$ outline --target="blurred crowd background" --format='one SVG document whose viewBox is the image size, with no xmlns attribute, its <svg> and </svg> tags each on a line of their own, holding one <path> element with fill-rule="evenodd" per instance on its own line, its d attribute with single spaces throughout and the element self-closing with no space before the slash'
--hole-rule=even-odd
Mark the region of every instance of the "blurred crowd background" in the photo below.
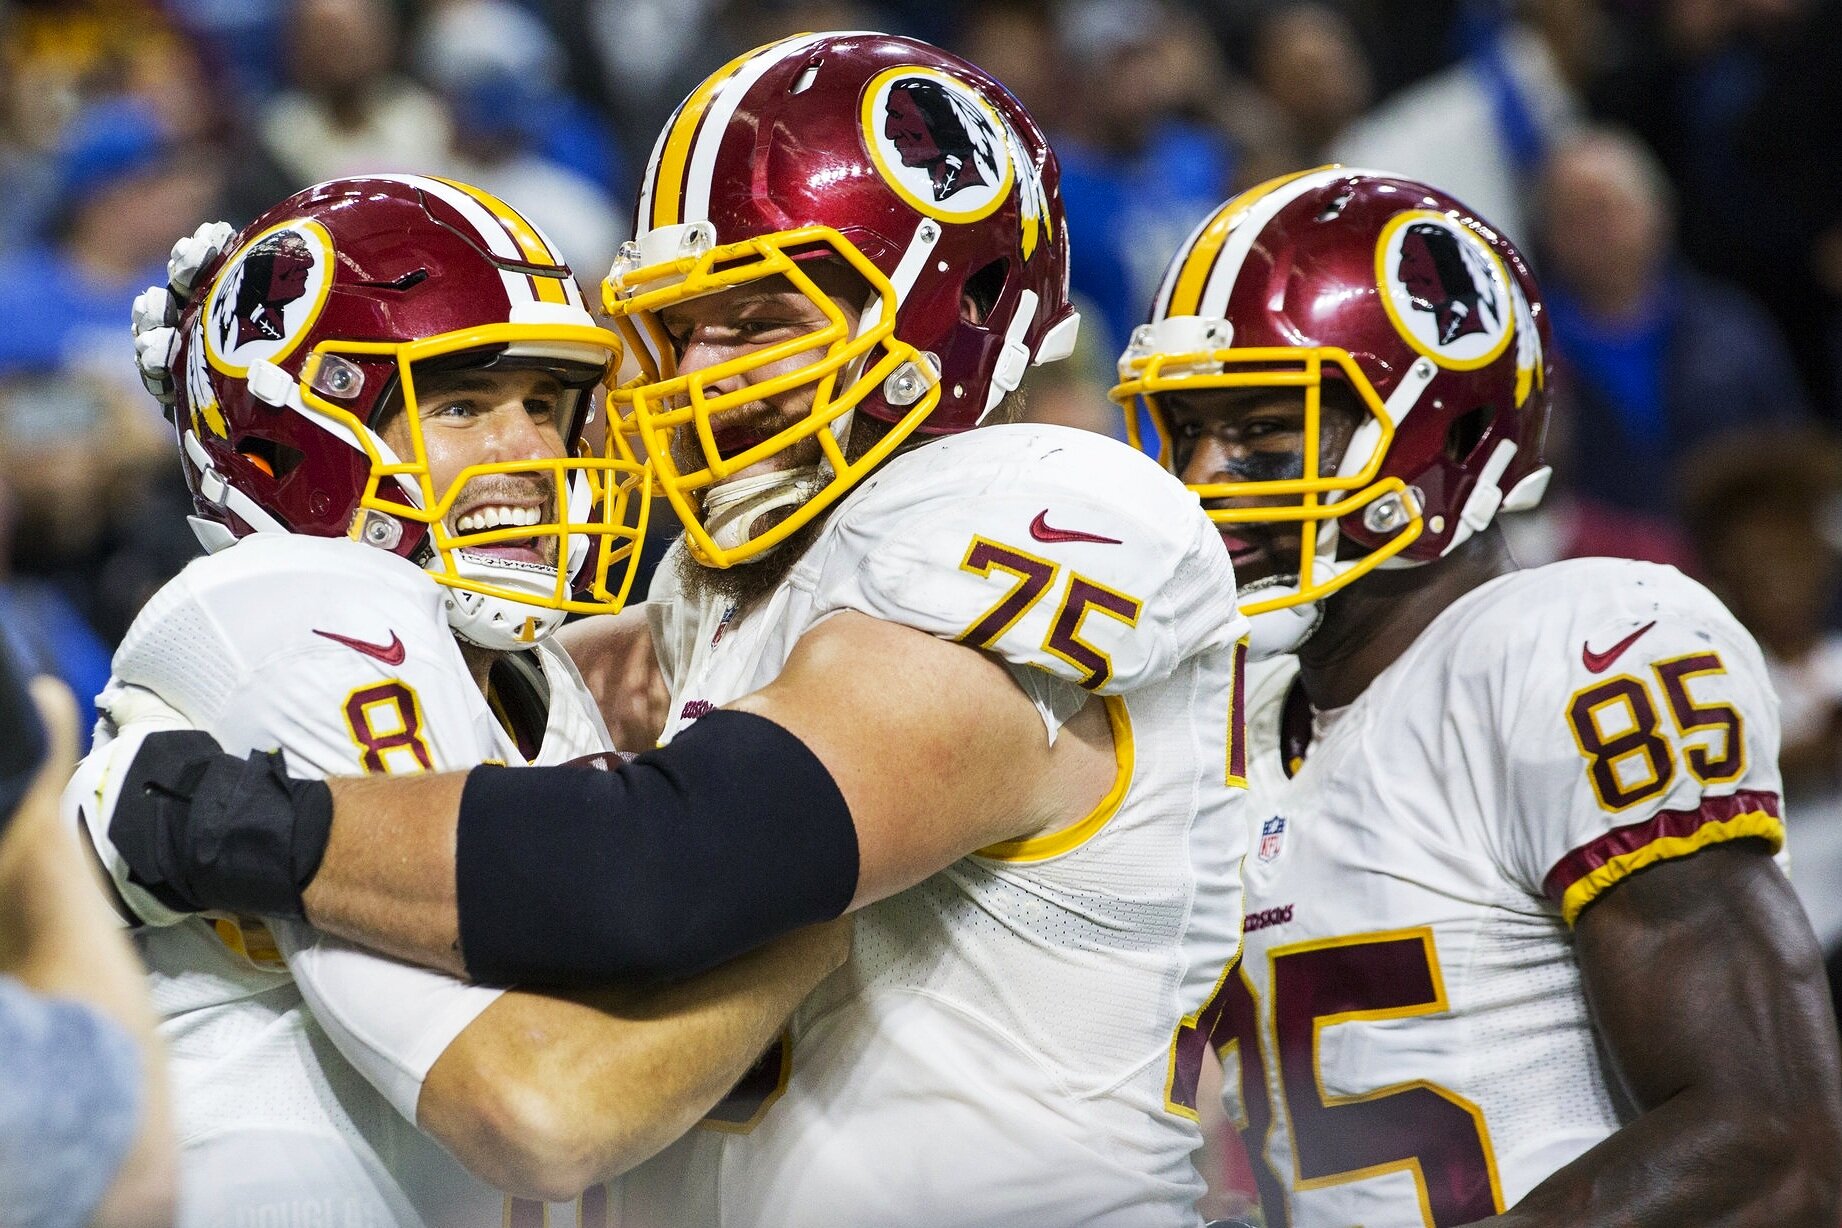
<svg viewBox="0 0 1842 1228">
<path fill-rule="evenodd" d="M 135 375 L 127 324 L 131 296 L 159 281 L 170 242 L 210 217 L 241 223 L 302 185 L 372 170 L 435 172 L 479 183 L 533 216 L 592 284 L 627 234 L 635 178 L 659 124 L 694 82 L 738 52 L 795 29 L 868 28 L 914 34 L 967 55 L 1007 84 L 1042 122 L 1059 152 L 1086 337 L 1076 361 L 1043 371 L 1028 390 L 1032 416 L 1117 432 L 1105 395 L 1113 359 L 1175 246 L 1204 213 L 1232 192 L 1275 174 L 1332 160 L 1399 171 L 1441 184 L 1500 226 L 1535 260 L 1551 314 L 1561 375 L 1551 450 L 1558 476 L 1544 509 L 1509 524 L 1525 564 L 1582 554 L 1628 555 L 1672 563 L 1708 581 L 1761 640 L 1782 702 L 1796 881 L 1831 952 L 1842 950 L 1842 444 L 1842 10 L 1842 0 L 897 0 L 829 3 L 720 0 L 0 0 L 0 622 L 19 653 L 91 696 L 106 680 L 109 651 L 146 597 L 195 553 L 171 433 Z"/>
</svg>

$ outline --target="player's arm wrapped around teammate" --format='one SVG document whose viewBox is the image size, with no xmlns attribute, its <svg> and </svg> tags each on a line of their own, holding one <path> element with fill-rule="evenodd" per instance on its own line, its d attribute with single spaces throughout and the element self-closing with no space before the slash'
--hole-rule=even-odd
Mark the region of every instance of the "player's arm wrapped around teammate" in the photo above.
<svg viewBox="0 0 1842 1228">
<path fill-rule="evenodd" d="M 747 713 L 719 710 L 673 742 L 607 772 L 585 767 L 477 768 L 469 775 L 459 808 L 453 883 L 466 971 L 487 983 L 567 984 L 672 979 L 693 975 L 791 930 L 841 915 L 856 889 L 858 845 L 848 809 L 828 771 L 801 742 L 767 719 Z M 143 738 L 113 802 L 106 829 L 131 882 L 177 911 L 219 910 L 303 917 L 301 867 L 318 865 L 328 838 L 318 818 L 335 800 L 326 781 L 297 781 L 269 770 L 265 756 L 232 757 L 205 734 L 156 731 Z M 410 815 L 423 806 L 413 780 L 393 796 Z"/>
</svg>

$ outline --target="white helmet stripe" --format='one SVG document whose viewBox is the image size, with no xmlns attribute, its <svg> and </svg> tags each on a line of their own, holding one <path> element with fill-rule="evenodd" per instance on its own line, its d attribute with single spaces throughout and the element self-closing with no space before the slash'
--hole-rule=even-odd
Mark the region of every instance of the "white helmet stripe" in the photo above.
<svg viewBox="0 0 1842 1228">
<path fill-rule="evenodd" d="M 778 63 L 807 51 L 821 41 L 856 32 L 830 32 L 789 40 L 764 50 L 718 88 L 707 108 L 693 146 L 679 222 L 707 221 L 714 164 L 729 122 L 741 100 L 760 78 Z"/>
<path fill-rule="evenodd" d="M 1355 173 L 1343 167 L 1331 167 L 1286 183 L 1254 203 L 1230 232 L 1201 296 L 1197 314 L 1205 318 L 1226 318 L 1229 299 L 1249 251 L 1266 226 L 1279 211 L 1307 192 Z"/>
<path fill-rule="evenodd" d="M 519 304 L 538 301 L 532 276 L 510 270 L 501 269 L 499 273 L 510 304 L 515 306 Z"/>
<path fill-rule="evenodd" d="M 650 154 L 643 179 L 632 233 L 636 238 L 643 235 L 652 228 L 651 224 L 654 191 L 659 172 L 661 157 L 668 137 L 676 125 L 679 115 L 685 104 L 681 103 L 661 129 Z"/>
<path fill-rule="evenodd" d="M 527 259 L 519 249 L 506 226 L 468 194 L 427 177 L 410 175 L 378 175 L 374 178 L 406 184 L 442 201 L 457 211 L 473 228 L 490 253 L 497 258 L 522 263 Z"/>
<path fill-rule="evenodd" d="M 1150 318 L 1155 321 L 1163 319 L 1167 315 L 1176 283 L 1189 255 L 1210 223 L 1215 219 L 1219 210 L 1214 210 L 1202 218 L 1178 249 L 1178 255 L 1172 259 L 1157 292 Z"/>
</svg>

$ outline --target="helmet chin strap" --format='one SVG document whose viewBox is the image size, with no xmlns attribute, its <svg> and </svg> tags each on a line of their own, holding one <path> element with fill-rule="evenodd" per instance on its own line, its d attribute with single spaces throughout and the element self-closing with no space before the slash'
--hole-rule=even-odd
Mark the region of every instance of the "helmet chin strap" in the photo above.
<svg viewBox="0 0 1842 1228">
<path fill-rule="evenodd" d="M 508 597 L 443 586 L 444 608 L 451 631 L 459 638 L 475 646 L 495 652 L 529 651 L 563 624 L 565 611 L 531 604 Z M 498 559 L 457 550 L 453 554 L 454 570 L 461 578 L 547 600 L 554 600 L 557 572 L 553 566 Z M 430 571 L 439 571 L 439 561 L 433 557 L 424 565 Z"/>
<path fill-rule="evenodd" d="M 703 526 L 718 547 L 727 550 L 738 548 L 750 540 L 765 517 L 772 513 L 797 507 L 812 498 L 826 483 L 825 465 L 814 464 L 749 476 L 739 476 L 711 487 L 703 496 Z M 742 562 L 750 562 L 773 555 L 774 550 L 767 550 Z"/>
<path fill-rule="evenodd" d="M 1249 616 L 1249 658 L 1256 661 L 1297 652 L 1321 626 L 1324 616 L 1322 600 L 1285 606 Z M 1300 578 L 1296 573 L 1264 577 L 1238 586 L 1238 601 L 1243 604 L 1296 594 L 1299 590 Z M 1326 522 L 1318 529 L 1316 569 L 1333 577 L 1356 564 L 1340 563 L 1334 558 L 1339 534 L 1335 522 Z"/>
<path fill-rule="evenodd" d="M 1278 608 L 1249 616 L 1249 659 L 1258 661 L 1297 652 L 1323 622 L 1322 602 L 1311 602 Z M 1298 576 L 1276 576 L 1263 577 L 1239 588 L 1241 601 L 1262 600 L 1297 592 Z"/>
</svg>

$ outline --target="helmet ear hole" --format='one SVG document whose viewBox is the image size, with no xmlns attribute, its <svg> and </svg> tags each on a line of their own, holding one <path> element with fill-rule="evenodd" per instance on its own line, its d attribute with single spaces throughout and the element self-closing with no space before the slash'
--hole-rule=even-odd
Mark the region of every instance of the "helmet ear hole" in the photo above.
<svg viewBox="0 0 1842 1228">
<path fill-rule="evenodd" d="M 251 435 L 242 437 L 236 445 L 236 451 L 279 482 L 284 479 L 306 459 L 304 453 L 297 449 L 273 440 Z"/>
<path fill-rule="evenodd" d="M 1491 406 L 1479 406 L 1455 419 L 1448 428 L 1444 450 L 1447 457 L 1454 464 L 1463 464 L 1470 458 L 1487 430 L 1495 412 Z"/>
<path fill-rule="evenodd" d="M 975 314 L 970 323 L 981 324 L 990 317 L 1009 274 L 1009 259 L 1001 258 L 984 265 L 965 280 L 962 313 L 969 308 Z"/>
</svg>

